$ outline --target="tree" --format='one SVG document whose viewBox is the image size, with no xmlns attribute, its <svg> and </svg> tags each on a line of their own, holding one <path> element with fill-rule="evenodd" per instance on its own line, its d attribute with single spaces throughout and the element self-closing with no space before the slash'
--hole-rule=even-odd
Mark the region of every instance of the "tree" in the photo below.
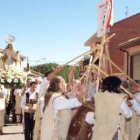
<svg viewBox="0 0 140 140">
<path fill-rule="evenodd" d="M 53 67 L 55 69 L 59 64 L 46 63 L 46 64 L 39 65 L 41 66 L 41 73 L 44 74 L 45 74 L 46 70 L 47 71 L 53 70 Z M 70 65 L 66 65 L 60 72 L 59 71 L 57 75 L 60 76 L 61 76 L 66 80 L 64 81 L 68 82 L 68 77 Z M 76 66 L 74 76 L 75 79 L 77 79 L 79 75 L 79 66 Z M 29 68 L 35 71 L 37 70 L 37 66 L 32 66 Z"/>
</svg>

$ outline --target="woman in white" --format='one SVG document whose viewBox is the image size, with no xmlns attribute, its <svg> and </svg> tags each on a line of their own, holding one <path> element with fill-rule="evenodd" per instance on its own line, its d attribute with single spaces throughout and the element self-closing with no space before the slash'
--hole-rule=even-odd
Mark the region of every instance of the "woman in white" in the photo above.
<svg viewBox="0 0 140 140">
<path fill-rule="evenodd" d="M 63 78 L 58 76 L 59 77 L 54 77 L 50 82 L 50 84 L 46 94 L 45 95 L 44 106 L 43 111 L 43 116 L 41 124 L 41 140 L 66 140 L 71 120 L 71 108 L 82 106 L 81 105 L 77 98 L 73 98 L 69 99 L 64 95 L 63 96 L 63 92 L 65 88 L 65 83 Z"/>
<path fill-rule="evenodd" d="M 22 113 L 22 109 L 20 105 L 22 98 L 21 93 L 22 89 L 15 89 L 14 93 L 16 102 L 15 107 L 16 121 L 17 125 L 19 125 L 20 121 L 20 117 Z"/>
<path fill-rule="evenodd" d="M 3 131 L 2 128 L 3 130 L 4 120 L 5 106 L 5 99 L 7 94 L 7 90 L 5 89 L 3 85 L 0 84 L 0 135 L 3 134 Z"/>
</svg>

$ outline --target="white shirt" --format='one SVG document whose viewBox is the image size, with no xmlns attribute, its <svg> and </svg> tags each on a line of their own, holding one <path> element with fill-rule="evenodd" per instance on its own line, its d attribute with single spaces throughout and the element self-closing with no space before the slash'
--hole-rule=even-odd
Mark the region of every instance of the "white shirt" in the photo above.
<svg viewBox="0 0 140 140">
<path fill-rule="evenodd" d="M 48 88 L 50 83 L 47 79 L 47 77 L 45 77 L 42 81 L 40 85 L 39 94 L 39 98 L 44 94 L 45 94 Z"/>
<path fill-rule="evenodd" d="M 24 110 L 28 110 L 29 108 L 30 107 L 26 106 L 26 93 L 22 98 L 21 102 L 21 106 Z M 35 99 L 36 97 L 36 90 L 35 92 L 31 93 L 33 92 L 29 92 L 29 99 Z"/>
<path fill-rule="evenodd" d="M 0 110 L 4 110 L 5 108 L 5 100 L 7 93 L 7 91 L 4 87 L 3 85 L 0 89 Z"/>
<path fill-rule="evenodd" d="M 132 104 L 133 109 L 136 111 L 137 115 L 140 115 L 140 103 L 139 103 L 134 99 L 130 100 L 130 101 Z M 140 100 L 140 92 L 134 95 L 138 100 Z"/>
<path fill-rule="evenodd" d="M 91 102 L 92 96 L 93 98 L 96 92 L 96 83 L 94 82 L 89 82 L 88 85 L 88 100 L 90 100 Z"/>
<path fill-rule="evenodd" d="M 37 87 L 36 90 L 38 94 L 40 89 L 40 84 L 37 84 Z"/>
<path fill-rule="evenodd" d="M 15 97 L 16 95 L 21 93 L 22 89 L 15 89 L 14 92 Z"/>
<path fill-rule="evenodd" d="M 7 92 L 6 88 L 2 85 L 1 84 L 0 93 L 0 98 L 5 98 L 7 94 Z"/>
<path fill-rule="evenodd" d="M 124 114 L 126 118 L 131 118 L 132 116 L 132 112 L 130 108 L 128 106 L 126 102 L 126 100 L 123 100 L 121 104 L 121 110 Z"/>
<path fill-rule="evenodd" d="M 21 90 L 21 93 L 24 92 L 26 93 L 30 91 L 30 90 L 29 86 L 25 91 L 24 88 L 25 90 L 24 86 Z M 23 94 L 23 96 L 24 96 L 24 95 Z"/>
<path fill-rule="evenodd" d="M 53 109 L 55 117 L 57 113 L 59 110 L 64 110 L 73 108 L 78 107 L 79 107 L 83 104 L 79 102 L 77 98 L 72 98 L 68 99 L 63 96 L 59 96 L 61 97 L 56 97 L 58 98 L 54 99 L 53 104 Z M 41 113 L 43 116 L 43 111 L 42 111 L 44 106 L 44 102 L 42 101 L 40 105 Z"/>
</svg>

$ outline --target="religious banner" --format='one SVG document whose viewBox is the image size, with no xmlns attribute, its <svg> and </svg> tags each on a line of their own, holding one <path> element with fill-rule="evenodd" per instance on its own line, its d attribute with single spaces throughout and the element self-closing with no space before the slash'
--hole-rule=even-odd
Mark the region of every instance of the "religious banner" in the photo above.
<svg viewBox="0 0 140 140">
<path fill-rule="evenodd" d="M 108 28 L 110 23 L 111 21 L 111 24 L 113 20 L 111 19 L 113 19 L 112 16 L 113 14 L 112 13 L 113 5 L 112 0 L 104 0 L 100 2 L 97 4 L 98 21 L 98 26 L 97 37 L 101 37 L 106 31 L 106 28 Z"/>
</svg>

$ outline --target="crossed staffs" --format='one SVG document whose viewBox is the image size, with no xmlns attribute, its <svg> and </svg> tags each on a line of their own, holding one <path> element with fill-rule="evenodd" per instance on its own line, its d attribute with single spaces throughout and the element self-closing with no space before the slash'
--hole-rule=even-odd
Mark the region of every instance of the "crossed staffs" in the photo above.
<svg viewBox="0 0 140 140">
<path fill-rule="evenodd" d="M 104 73 L 104 68 L 102 64 L 102 62 L 103 48 L 104 44 L 110 40 L 111 38 L 115 36 L 115 34 L 113 34 L 110 36 L 105 40 L 105 39 L 106 38 L 102 39 L 102 43 L 101 44 L 96 46 L 92 49 L 82 54 L 71 60 L 63 65 L 63 67 L 67 65 L 77 59 L 83 56 L 85 56 L 77 62 L 74 66 L 78 64 L 79 62 L 83 60 L 89 55 L 95 51 L 97 50 L 96 54 L 94 58 L 94 60 L 92 56 L 90 56 L 90 59 L 89 64 L 87 69 L 83 75 L 80 79 L 78 84 L 74 85 L 73 89 L 72 90 L 70 95 L 74 92 L 77 87 L 80 84 L 84 77 L 85 76 L 88 78 L 84 79 L 84 82 L 87 86 L 88 82 L 89 74 L 90 71 L 94 71 L 97 75 L 97 79 L 96 92 L 97 94 L 99 87 L 99 82 L 101 79 L 100 73 L 102 73 L 105 77 L 109 76 L 105 71 Z M 140 85 L 138 84 L 131 78 L 122 70 L 109 58 L 109 54 L 107 57 L 105 54 L 105 58 L 108 60 L 110 65 L 112 64 L 114 66 L 122 73 L 131 81 L 139 87 L 140 87 Z M 84 88 L 81 88 L 77 95 L 77 96 L 81 96 L 83 94 L 81 93 L 87 92 L 87 88 L 85 85 Z M 121 86 L 121 90 L 122 88 L 128 95 L 132 96 L 132 93 L 131 93 L 125 89 Z M 98 58 L 99 60 L 99 67 L 95 65 L 95 63 Z M 84 103 L 86 100 L 86 99 L 84 96 L 83 99 Z M 140 102 L 137 98 L 136 101 Z M 97 71 L 93 70 L 96 69 Z"/>
</svg>

